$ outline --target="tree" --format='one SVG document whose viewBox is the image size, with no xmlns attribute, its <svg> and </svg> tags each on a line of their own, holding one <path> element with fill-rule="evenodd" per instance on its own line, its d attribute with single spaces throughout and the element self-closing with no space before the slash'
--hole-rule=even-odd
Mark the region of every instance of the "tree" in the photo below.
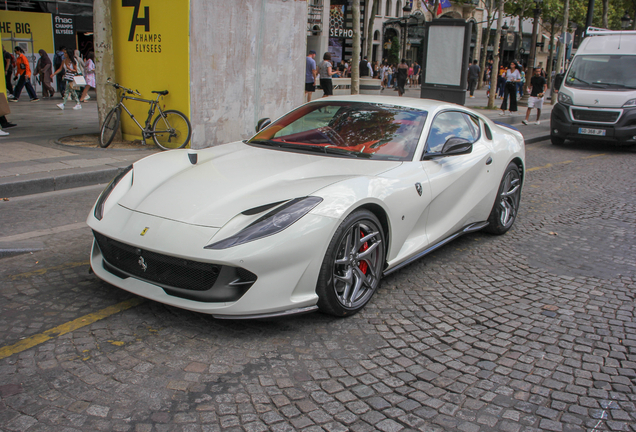
<svg viewBox="0 0 636 432">
<path fill-rule="evenodd" d="M 117 104 L 117 93 L 115 88 L 107 84 L 108 79 L 116 80 L 114 62 L 112 30 L 111 5 L 111 0 L 94 0 L 93 9 L 93 17 L 96 83 L 98 115 L 100 127 L 111 108 Z M 116 134 L 114 139 L 119 140 L 122 138 L 120 129 Z"/>
<path fill-rule="evenodd" d="M 483 85 L 483 78 L 485 70 L 487 57 L 487 50 L 489 45 L 491 33 L 490 30 L 494 21 L 495 17 L 494 12 L 496 8 L 496 0 L 484 0 L 484 8 L 486 12 L 486 33 L 485 38 L 483 42 L 483 47 L 484 47 L 481 51 L 481 55 L 480 68 L 481 72 L 478 81 L 478 88 L 481 89 Z"/>
<path fill-rule="evenodd" d="M 562 62 L 564 57 L 563 53 L 565 49 L 565 43 L 566 41 L 564 37 L 559 41 L 559 55 L 557 61 L 556 73 L 561 73 L 562 68 L 565 66 Z M 569 16 L 569 6 L 570 0 L 565 0 L 563 11 L 563 22 L 562 26 L 563 34 L 564 35 L 568 28 L 569 20 L 568 22 Z"/>
<path fill-rule="evenodd" d="M 487 107 L 490 109 L 494 109 L 494 102 L 496 91 L 496 87 L 499 67 L 501 43 L 501 35 L 503 23 L 504 7 L 506 0 L 499 0 L 499 6 L 497 12 L 497 27 L 495 39 L 493 67 L 490 80 L 490 90 L 489 99 Z"/>
<path fill-rule="evenodd" d="M 379 4 L 379 0 L 373 0 L 373 3 L 370 14 L 367 27 L 367 55 L 368 59 L 372 59 L 373 38 L 373 34 L 374 22 L 375 18 L 378 13 Z"/>
<path fill-rule="evenodd" d="M 360 81 L 359 70 L 361 46 L 360 12 L 360 0 L 353 0 L 352 8 L 353 30 L 353 46 L 351 76 L 351 94 L 354 95 L 359 94 Z"/>
<path fill-rule="evenodd" d="M 548 86 L 551 88 L 552 73 L 554 61 L 555 49 L 554 41 L 558 31 L 560 34 L 563 12 L 563 6 L 560 0 L 545 0 L 542 7 L 542 24 L 544 31 L 547 31 L 550 35 L 550 45 L 549 54 L 546 71 L 548 78 Z"/>
<path fill-rule="evenodd" d="M 519 51 L 520 46 L 523 40 L 523 22 L 524 18 L 533 18 L 534 15 L 529 12 L 533 11 L 536 6 L 535 0 L 517 0 L 506 4 L 504 9 L 507 15 L 517 17 L 519 22 L 518 31 L 517 43 L 515 47 L 515 56 L 518 57 L 517 54 Z"/>
</svg>

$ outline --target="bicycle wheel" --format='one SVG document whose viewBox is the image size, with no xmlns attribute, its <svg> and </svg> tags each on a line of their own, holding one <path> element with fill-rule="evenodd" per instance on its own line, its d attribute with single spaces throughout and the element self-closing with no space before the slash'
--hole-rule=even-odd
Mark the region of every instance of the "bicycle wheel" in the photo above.
<svg viewBox="0 0 636 432">
<path fill-rule="evenodd" d="M 121 109 L 118 107 L 114 107 L 108 114 L 102 126 L 100 133 L 100 138 L 99 143 L 100 147 L 105 148 L 109 146 L 117 133 L 119 129 L 120 117 Z"/>
<path fill-rule="evenodd" d="M 154 142 L 161 148 L 165 150 L 172 149 L 183 148 L 189 143 L 191 136 L 191 126 L 187 117 L 181 112 L 173 110 L 167 110 L 157 116 L 153 123 L 151 132 Z"/>
</svg>

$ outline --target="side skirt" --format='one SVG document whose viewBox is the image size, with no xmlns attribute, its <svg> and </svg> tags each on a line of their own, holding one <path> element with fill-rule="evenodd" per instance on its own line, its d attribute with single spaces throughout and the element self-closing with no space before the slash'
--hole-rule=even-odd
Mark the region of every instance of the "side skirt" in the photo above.
<svg viewBox="0 0 636 432">
<path fill-rule="evenodd" d="M 383 272 L 383 276 L 386 276 L 408 265 L 426 255 L 443 246 L 462 235 L 478 231 L 484 228 L 488 225 L 488 221 L 478 222 L 468 225 L 459 231 L 433 245 L 416 255 Z"/>
</svg>

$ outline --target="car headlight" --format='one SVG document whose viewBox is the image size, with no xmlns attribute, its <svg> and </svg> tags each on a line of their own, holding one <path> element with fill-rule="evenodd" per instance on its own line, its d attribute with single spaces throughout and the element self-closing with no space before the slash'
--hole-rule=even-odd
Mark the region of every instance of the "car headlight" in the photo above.
<svg viewBox="0 0 636 432">
<path fill-rule="evenodd" d="M 103 218 L 105 204 L 108 198 L 114 189 L 124 176 L 133 169 L 133 164 L 127 167 L 120 173 L 109 183 L 101 194 L 98 199 L 95 208 L 94 215 L 99 221 Z"/>
<path fill-rule="evenodd" d="M 559 92 L 558 95 L 558 101 L 562 103 L 562 104 L 573 105 L 573 101 L 571 97 L 561 92 Z"/>
<path fill-rule="evenodd" d="M 319 197 L 310 196 L 292 200 L 268 213 L 257 220 L 233 236 L 227 238 L 204 247 L 206 249 L 220 250 L 243 244 L 249 242 L 278 233 L 290 226 L 304 216 L 321 202 L 323 199 Z"/>
<path fill-rule="evenodd" d="M 630 99 L 622 106 L 625 107 L 631 107 L 636 106 L 636 99 Z"/>
</svg>

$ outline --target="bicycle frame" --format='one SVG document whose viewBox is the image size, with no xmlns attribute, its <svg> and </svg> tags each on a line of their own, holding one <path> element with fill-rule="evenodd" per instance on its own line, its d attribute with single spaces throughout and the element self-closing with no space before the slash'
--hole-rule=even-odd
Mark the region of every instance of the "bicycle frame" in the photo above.
<svg viewBox="0 0 636 432">
<path fill-rule="evenodd" d="M 160 115 L 164 116 L 163 115 L 163 111 L 159 104 L 159 97 L 163 95 L 158 94 L 156 100 L 145 99 L 138 97 L 130 96 L 126 94 L 126 90 L 122 90 L 122 94 L 119 101 L 118 106 L 122 107 L 126 112 L 142 131 L 142 138 L 145 144 L 145 138 L 151 135 L 150 126 L 151 120 L 157 109 L 159 109 Z M 135 116 L 131 112 L 124 104 L 124 99 L 143 102 L 150 104 L 150 108 L 148 112 L 148 116 L 145 123 L 144 127 L 139 123 Z"/>
</svg>

